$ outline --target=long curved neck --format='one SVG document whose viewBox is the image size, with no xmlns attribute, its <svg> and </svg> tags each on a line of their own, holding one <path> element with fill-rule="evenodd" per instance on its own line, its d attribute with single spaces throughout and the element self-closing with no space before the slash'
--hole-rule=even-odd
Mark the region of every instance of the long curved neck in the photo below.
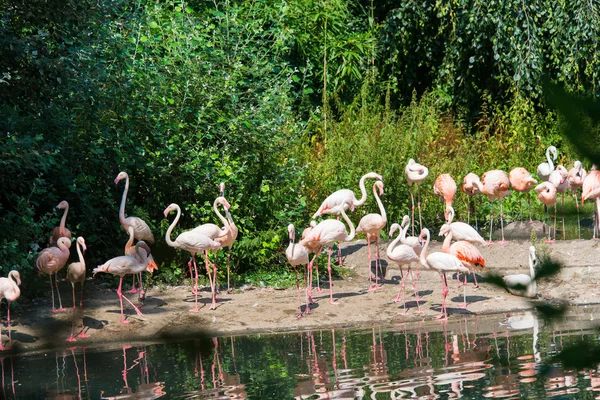
<svg viewBox="0 0 600 400">
<path fill-rule="evenodd" d="M 554 170 L 554 165 L 552 160 L 550 156 L 550 149 L 547 149 L 546 154 L 547 161 L 550 167 L 550 170 Z"/>
<path fill-rule="evenodd" d="M 11 283 L 13 286 L 13 288 L 17 288 L 18 290 L 18 284 L 16 276 L 15 278 L 16 272 L 17 271 L 13 270 L 9 272 L 9 279 Z"/>
<path fill-rule="evenodd" d="M 362 176 L 359 182 L 359 185 L 361 193 L 361 199 L 354 203 L 354 206 L 361 206 L 365 203 L 367 198 L 367 194 L 365 186 L 365 182 L 366 176 Z"/>
<path fill-rule="evenodd" d="M 400 226 L 400 231 L 396 238 L 390 243 L 386 251 L 388 258 L 391 258 L 395 249 L 400 241 L 402 240 L 403 232 L 404 234 L 404 229 Z"/>
<path fill-rule="evenodd" d="M 181 215 L 181 210 L 179 206 L 177 208 L 177 214 L 175 218 L 169 227 L 166 233 L 165 239 L 168 245 L 172 247 L 177 247 L 176 243 L 171 240 L 171 235 L 172 231 L 179 220 Z"/>
<path fill-rule="evenodd" d="M 128 191 L 129 187 L 129 177 L 127 174 L 125 186 L 123 193 L 119 211 L 119 219 L 122 226 L 125 222 L 125 205 Z"/>
<path fill-rule="evenodd" d="M 219 204 L 218 199 L 216 199 L 213 204 L 213 209 L 217 216 L 223 224 L 227 227 L 229 226 L 229 221 L 219 212 L 218 207 Z"/>
<path fill-rule="evenodd" d="M 423 266 L 427 266 L 426 256 L 430 240 L 430 236 L 428 232 L 426 236 L 426 240 L 425 244 L 422 249 L 420 255 L 420 262 Z"/>
<path fill-rule="evenodd" d="M 67 203 L 67 206 L 65 207 L 63 215 L 60 222 L 59 231 L 61 233 L 61 237 L 65 230 L 66 220 L 69 209 L 69 205 Z"/>
<path fill-rule="evenodd" d="M 228 223 L 230 227 L 234 227 L 235 229 L 235 224 L 233 220 L 230 212 L 226 208 L 226 216 Z"/>
<path fill-rule="evenodd" d="M 531 290 L 534 296 L 537 292 L 537 287 L 535 279 L 535 275 L 534 262 L 533 258 L 530 255 L 529 260 L 530 275 L 532 280 L 531 289 Z"/>
<path fill-rule="evenodd" d="M 79 260 L 80 263 L 85 266 L 85 262 L 79 241 L 77 241 L 76 244 Z"/>
<path fill-rule="evenodd" d="M 377 186 L 374 185 L 373 190 L 374 195 L 377 203 L 379 207 L 380 213 L 381 216 L 385 224 L 386 222 L 387 224 L 386 212 L 384 207 L 377 193 Z"/>
<path fill-rule="evenodd" d="M 348 217 L 343 208 L 342 206 L 341 212 L 342 216 L 350 228 L 350 235 L 346 237 L 345 241 L 350 241 L 354 239 L 355 235 L 355 228 L 351 221 Z M 364 190 L 364 183 L 362 187 Z"/>
<path fill-rule="evenodd" d="M 401 242 L 404 242 L 406 239 L 406 237 L 409 225 L 411 224 L 409 223 L 407 223 L 405 227 L 403 227 L 401 226 L 400 238 Z"/>
<path fill-rule="evenodd" d="M 442 252 L 448 253 L 450 249 L 450 245 L 452 237 L 452 232 L 450 231 L 446 236 L 443 243 L 442 248 Z"/>
<path fill-rule="evenodd" d="M 129 229 L 129 233 L 130 235 L 128 240 L 125 246 L 125 253 L 132 247 L 134 239 L 135 234 L 132 228 L 127 228 Z"/>
<path fill-rule="evenodd" d="M 69 248 L 67 248 L 60 240 L 57 244 L 58 248 L 60 249 L 61 253 L 69 255 L 69 252 L 70 254 Z"/>
</svg>

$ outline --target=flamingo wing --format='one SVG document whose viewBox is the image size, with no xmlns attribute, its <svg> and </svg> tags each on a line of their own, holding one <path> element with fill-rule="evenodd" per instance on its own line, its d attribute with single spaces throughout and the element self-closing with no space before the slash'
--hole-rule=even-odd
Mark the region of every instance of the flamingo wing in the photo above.
<svg viewBox="0 0 600 400">
<path fill-rule="evenodd" d="M 418 257 L 414 250 L 409 246 L 404 244 L 400 244 L 395 247 L 392 252 L 388 256 L 391 260 L 401 265 L 405 265 L 418 260 Z"/>
<path fill-rule="evenodd" d="M 286 257 L 288 261 L 292 266 L 299 265 L 308 264 L 309 258 L 308 252 L 304 246 L 298 243 L 290 243 L 286 250 Z"/>
<path fill-rule="evenodd" d="M 428 255 L 426 260 L 429 267 L 441 273 L 448 272 L 471 272 L 467 268 L 463 266 L 459 259 L 455 256 L 451 254 L 439 252 L 435 252 Z"/>
<path fill-rule="evenodd" d="M 40 252 L 36 260 L 36 266 L 38 270 L 47 274 L 51 274 L 55 271 L 65 266 L 66 260 L 63 259 L 61 251 L 56 247 L 51 247 L 45 249 Z"/>
<path fill-rule="evenodd" d="M 215 241 L 211 238 L 193 231 L 188 231 L 180 234 L 175 241 L 180 248 L 190 251 L 198 251 L 196 252 L 207 250 L 217 249 L 221 247 L 221 244 Z"/>
<path fill-rule="evenodd" d="M 312 217 L 313 219 L 323 214 L 338 215 L 341 213 L 341 205 L 345 200 L 350 204 L 354 204 L 356 200 L 354 193 L 348 189 L 342 189 L 333 193 L 325 199 L 321 205 L 318 210 Z M 343 208 L 348 210 L 348 204 Z"/>
<path fill-rule="evenodd" d="M 485 261 L 478 249 L 473 245 L 466 241 L 458 241 L 453 244 L 450 248 L 450 253 L 456 256 L 463 264 L 465 266 L 471 270 L 478 271 L 482 271 L 486 269 Z"/>
<path fill-rule="evenodd" d="M 125 219 L 126 223 L 125 230 L 127 231 L 128 226 L 134 227 L 134 238 L 138 240 L 143 240 L 148 242 L 152 244 L 155 240 L 153 235 L 149 227 L 145 221 L 140 218 L 131 216 Z"/>
<path fill-rule="evenodd" d="M 474 228 L 467 224 L 462 222 L 453 222 L 450 226 L 453 237 L 457 240 L 465 240 L 471 242 L 478 242 L 487 245 L 485 241 Z"/>
</svg>

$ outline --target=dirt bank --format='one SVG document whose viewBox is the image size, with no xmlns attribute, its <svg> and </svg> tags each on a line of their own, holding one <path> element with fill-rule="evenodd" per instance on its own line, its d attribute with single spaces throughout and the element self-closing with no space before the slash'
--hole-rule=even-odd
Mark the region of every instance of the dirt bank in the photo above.
<svg viewBox="0 0 600 400">
<path fill-rule="evenodd" d="M 83 313 L 90 337 L 86 339 L 78 339 L 76 345 L 93 346 L 119 341 L 155 342 L 173 336 L 193 336 L 203 332 L 213 335 L 231 335 L 373 325 L 423 321 L 431 321 L 440 311 L 441 288 L 439 275 L 433 271 L 421 271 L 419 286 L 424 314 L 415 314 L 416 303 L 409 282 L 407 288 L 409 311 L 404 315 L 401 303 L 394 303 L 393 299 L 399 291 L 399 270 L 395 264 L 388 264 L 384 256 L 387 243 L 381 243 L 382 265 L 387 268 L 385 282 L 380 290 L 368 292 L 367 250 L 363 239 L 344 246 L 345 266 L 353 272 L 346 278 L 334 281 L 334 298 L 340 301 L 338 305 L 329 305 L 328 290 L 316 295 L 311 315 L 296 319 L 296 289 L 276 290 L 270 288 L 249 290 L 233 294 L 221 293 L 217 310 L 209 311 L 210 293 L 206 291 L 200 293 L 201 308 L 199 313 L 188 313 L 193 304 L 193 298 L 188 287 L 155 288 L 148 291 L 146 302 L 142 310 L 144 317 L 140 317 L 128 306 L 126 310 L 130 324 L 124 325 L 119 322 L 119 302 L 115 291 L 105 289 L 92 278 L 86 282 L 86 297 Z M 600 303 L 600 294 L 597 285 L 600 280 L 600 240 L 560 241 L 548 245 L 549 253 L 564 262 L 567 267 L 559 275 L 539 283 L 538 290 L 542 299 L 566 301 L 571 304 L 587 304 Z M 63 348 L 71 327 L 71 312 L 51 314 L 49 301 L 24 307 L 13 313 L 15 351 L 44 351 L 56 347 Z M 468 309 L 461 309 L 462 289 L 457 289 L 456 280 L 451 280 L 447 306 L 451 319 L 532 308 L 528 300 L 514 296 L 485 282 L 485 278 L 481 276 L 479 290 L 470 283 L 467 289 Z M 479 246 L 490 270 L 501 274 L 528 273 L 527 255 L 529 240 L 512 240 L 503 245 Z M 61 283 L 66 305 L 70 305 L 70 284 Z M 441 244 L 432 242 L 431 251 L 440 250 Z M 2 339 L 7 340 L 5 328 Z"/>
</svg>

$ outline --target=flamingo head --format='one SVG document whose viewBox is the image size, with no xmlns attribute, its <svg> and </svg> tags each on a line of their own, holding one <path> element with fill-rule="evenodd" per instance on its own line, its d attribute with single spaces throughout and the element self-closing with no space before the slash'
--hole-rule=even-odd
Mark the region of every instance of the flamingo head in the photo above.
<svg viewBox="0 0 600 400">
<path fill-rule="evenodd" d="M 129 176 L 128 175 L 126 172 L 122 171 L 117 176 L 114 181 L 115 185 L 119 183 L 120 180 L 125 179 Z"/>
<path fill-rule="evenodd" d="M 422 247 L 430 236 L 430 233 L 428 229 L 427 228 L 423 228 L 418 238 L 420 244 L 421 244 Z"/>
<path fill-rule="evenodd" d="M 449 224 L 445 224 L 440 228 L 439 235 L 440 236 L 446 236 L 450 231 L 450 226 Z"/>
<path fill-rule="evenodd" d="M 382 176 L 381 175 L 374 172 L 370 172 L 366 174 L 365 173 L 364 178 L 373 179 L 377 179 L 381 181 L 383 180 Z"/>
<path fill-rule="evenodd" d="M 64 200 L 62 201 L 58 204 L 56 208 L 59 209 L 64 209 L 69 207 L 68 201 Z"/>
<path fill-rule="evenodd" d="M 229 210 L 231 206 L 230 207 L 230 203 L 223 197 L 221 196 L 217 198 L 217 203 L 221 204 L 226 208 L 224 209 Z"/>
<path fill-rule="evenodd" d="M 172 203 L 165 209 L 163 213 L 165 217 L 166 218 L 171 211 L 175 210 L 180 207 L 177 204 L 173 203 Z"/>
<path fill-rule="evenodd" d="M 295 228 L 293 224 L 289 224 L 287 228 L 288 229 L 288 233 L 290 242 L 294 241 L 293 240 L 294 234 L 295 232 Z"/>
<path fill-rule="evenodd" d="M 379 181 L 376 181 L 374 185 L 379 191 L 379 196 L 382 196 L 384 193 L 384 185 L 382 181 L 378 180 Z"/>
<path fill-rule="evenodd" d="M 225 187 L 225 183 L 223 182 L 221 182 L 220 185 L 220 192 L 219 196 L 222 197 L 224 196 Z"/>
<path fill-rule="evenodd" d="M 20 275 L 18 271 L 14 270 L 13 270 L 8 274 L 11 275 L 12 275 L 16 281 L 17 285 L 20 286 L 21 284 Z"/>
<path fill-rule="evenodd" d="M 412 158 L 408 160 L 407 166 L 411 166 L 416 163 L 414 159 L 412 159 Z"/>
<path fill-rule="evenodd" d="M 452 206 L 446 206 L 444 213 L 445 220 L 449 223 L 451 223 L 455 215 L 455 212 Z"/>
<path fill-rule="evenodd" d="M 581 161 L 577 160 L 574 163 L 574 168 L 579 169 L 583 168 L 582 167 L 582 165 Z"/>
<path fill-rule="evenodd" d="M 532 263 L 535 265 L 537 261 L 536 250 L 534 246 L 530 246 L 529 249 L 529 257 Z"/>
<path fill-rule="evenodd" d="M 87 250 L 86 243 L 84 238 L 80 236 L 80 237 L 77 238 L 77 244 L 78 242 L 81 246 L 84 252 Z"/>
<path fill-rule="evenodd" d="M 69 238 L 65 237 L 60 237 L 57 242 L 57 245 L 61 243 L 66 247 L 69 248 L 71 247 L 71 241 Z"/>
<path fill-rule="evenodd" d="M 401 223 L 401 227 L 403 228 L 408 225 L 408 224 L 410 221 L 410 217 L 408 215 L 404 215 L 402 220 Z"/>
<path fill-rule="evenodd" d="M 549 150 L 550 154 L 552 154 L 554 162 L 557 158 L 557 148 L 554 146 L 549 146 L 548 148 L 548 152 Z"/>
<path fill-rule="evenodd" d="M 317 226 L 317 224 L 315 220 L 311 220 L 310 223 L 310 227 L 313 228 Z"/>
<path fill-rule="evenodd" d="M 398 223 L 394 223 L 390 228 L 389 234 L 390 238 L 396 230 L 401 229 L 402 229 L 400 225 Z"/>
</svg>

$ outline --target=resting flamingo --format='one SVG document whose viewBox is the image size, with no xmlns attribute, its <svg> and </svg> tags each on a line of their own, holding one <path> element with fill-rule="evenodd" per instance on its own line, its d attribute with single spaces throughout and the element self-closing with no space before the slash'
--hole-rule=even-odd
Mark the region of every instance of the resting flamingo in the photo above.
<svg viewBox="0 0 600 400">
<path fill-rule="evenodd" d="M 413 184 L 417 184 L 417 201 L 420 225 L 419 229 L 422 229 L 421 207 L 420 198 L 420 185 L 428 175 L 428 168 L 420 164 L 415 162 L 413 158 L 409 159 L 404 171 L 409 185 L 409 189 L 411 196 L 411 201 L 412 205 L 411 209 L 412 215 L 411 219 L 412 221 L 412 235 L 415 235 L 414 228 L 414 222 L 415 218 L 414 214 L 415 204 L 414 199 Z"/>
<path fill-rule="evenodd" d="M 57 242 L 57 247 L 50 247 L 42 250 L 39 254 L 36 260 L 36 266 L 38 270 L 49 275 L 50 279 L 52 299 L 52 312 L 64 312 L 65 310 L 62 306 L 61 298 L 58 288 L 58 281 L 56 276 L 57 272 L 65 266 L 68 260 L 70 254 L 71 240 L 65 237 L 60 237 Z M 54 286 L 56 287 L 59 303 L 59 309 L 55 309 L 54 296 Z M 53 284 L 52 279 L 53 273 L 55 276 L 55 284 Z"/>
<path fill-rule="evenodd" d="M 542 163 L 538 165 L 537 169 L 537 173 L 541 181 L 547 181 L 551 173 L 554 169 L 554 165 L 553 160 L 555 161 L 557 158 L 557 150 L 555 146 L 549 146 L 546 151 L 546 156 L 547 162 Z M 553 159 L 549 158 L 552 153 Z"/>
<path fill-rule="evenodd" d="M 286 251 L 286 257 L 288 261 L 293 268 L 296 274 L 296 280 L 298 304 L 298 312 L 295 316 L 299 318 L 302 317 L 300 298 L 300 293 L 298 272 L 296 266 L 301 265 L 308 265 L 309 261 L 309 254 L 307 249 L 300 243 L 295 243 L 295 228 L 293 224 L 288 224 L 288 231 L 290 241 Z M 306 291 L 306 304 L 305 313 L 310 313 L 308 295 L 308 291 Z"/>
<path fill-rule="evenodd" d="M 537 263 L 536 250 L 534 246 L 529 246 L 529 258 L 528 256 L 529 263 L 530 274 L 521 274 L 509 275 L 502 277 L 505 283 L 509 292 L 515 295 L 533 298 L 537 297 L 537 287 L 535 279 L 535 266 Z"/>
<path fill-rule="evenodd" d="M 380 268 L 379 240 L 382 228 L 383 230 L 387 222 L 386 212 L 379 196 L 384 194 L 383 193 L 384 184 L 380 181 L 376 181 L 373 186 L 373 193 L 379 208 L 380 214 L 372 213 L 366 215 L 362 217 L 356 229 L 356 233 L 365 233 L 367 238 L 368 256 L 369 281 L 371 281 L 371 249 L 370 244 L 372 239 L 374 239 L 376 247 L 375 270 L 375 281 L 374 285 L 370 285 L 369 290 L 375 290 L 381 287 L 378 281 L 378 272 Z M 379 190 L 379 195 L 377 194 L 377 190 Z"/>
<path fill-rule="evenodd" d="M 600 235 L 600 222 L 599 218 L 600 198 L 600 171 L 592 169 L 587 175 L 583 182 L 582 189 L 582 207 L 585 200 L 591 199 L 595 199 L 595 212 L 594 235 L 595 239 L 598 232 Z"/>
<path fill-rule="evenodd" d="M 526 193 L 529 211 L 529 222 L 532 223 L 531 214 L 530 197 L 528 193 L 530 192 L 534 185 L 537 185 L 537 181 L 532 176 L 525 168 L 521 167 L 517 167 L 510 171 L 509 178 L 510 184 L 515 191 L 523 193 Z M 522 205 L 520 199 L 519 203 L 520 207 L 520 215 L 522 221 Z"/>
<path fill-rule="evenodd" d="M 579 201 L 577 195 L 578 189 L 582 187 L 585 178 L 587 174 L 580 161 L 575 161 L 574 166 L 568 173 L 568 178 L 569 184 L 575 197 L 577 213 L 578 227 L 578 236 L 581 240 L 581 228 L 579 214 Z"/>
<path fill-rule="evenodd" d="M 448 217 L 449 223 L 442 226 L 448 225 L 450 227 L 454 240 L 463 240 L 474 243 L 479 243 L 485 246 L 489 245 L 478 232 L 474 228 L 467 224 L 462 222 L 452 222 L 454 217 L 454 210 L 451 206 L 448 212 L 449 219 Z"/>
<path fill-rule="evenodd" d="M 555 210 L 554 229 L 554 236 L 556 236 L 556 193 L 557 195 L 556 187 L 552 183 L 548 182 L 543 182 L 534 188 L 538 196 L 538 199 L 546 206 L 550 206 L 554 205 Z M 551 229 L 549 225 L 548 237 L 545 242 L 549 243 L 552 242 L 550 234 Z"/>
<path fill-rule="evenodd" d="M 552 171 L 548 180 L 551 183 L 556 187 L 558 193 L 562 193 L 562 225 L 563 241 L 565 238 L 564 210 L 564 195 L 566 191 L 570 189 L 568 178 L 568 172 L 563 165 L 558 165 L 554 171 Z"/>
<path fill-rule="evenodd" d="M 206 265 L 208 265 L 208 257 L 205 251 L 221 248 L 221 244 L 205 235 L 193 230 L 183 232 L 177 237 L 175 241 L 171 241 L 171 233 L 181 217 L 181 208 L 176 204 L 172 202 L 164 211 L 165 219 L 171 211 L 176 210 L 177 214 L 175 218 L 167 230 L 165 239 L 168 245 L 172 247 L 181 249 L 190 252 L 192 257 L 194 268 L 196 283 L 196 288 L 198 284 L 198 275 L 195 254 L 204 252 Z M 198 292 L 196 289 L 195 293 L 195 307 L 189 310 L 191 312 L 198 312 Z M 212 298 L 211 310 L 216 308 L 216 299 L 213 291 Z"/>
<path fill-rule="evenodd" d="M 11 270 L 9 273 L 7 278 L 5 277 L 0 278 L 0 302 L 2 298 L 7 299 L 7 319 L 8 329 L 9 345 L 5 348 L 0 341 L 0 350 L 6 350 L 12 347 L 11 329 L 10 308 L 11 302 L 16 301 L 20 296 L 20 290 L 19 286 L 21 283 L 20 276 L 19 272 L 15 270 Z"/>
<path fill-rule="evenodd" d="M 446 206 L 444 212 L 444 217 L 447 222 L 447 213 L 450 207 L 452 207 L 452 202 L 457 190 L 456 184 L 452 177 L 448 174 L 440 174 L 436 179 L 433 187 L 434 193 L 438 196 L 444 201 Z"/>
<path fill-rule="evenodd" d="M 227 293 L 231 293 L 230 284 L 230 267 L 231 249 L 234 243 L 237 238 L 239 231 L 232 218 L 230 211 L 227 207 L 225 210 L 227 222 L 228 222 L 229 233 L 226 238 L 222 243 L 223 247 L 228 247 L 227 266 Z M 220 197 L 224 197 L 225 188 L 225 184 L 221 181 L 220 188 Z M 225 227 L 221 228 L 225 230 Z"/>
<path fill-rule="evenodd" d="M 451 241 L 453 237 L 452 230 L 448 224 L 444 224 L 440 230 L 439 235 L 445 237 L 442 247 L 442 252 L 448 253 L 454 255 L 461 261 L 462 265 L 469 269 L 473 275 L 475 288 L 479 288 L 475 273 L 483 271 L 486 267 L 484 258 L 476 247 L 468 241 L 460 240 L 452 244 Z M 465 288 L 464 297 L 464 302 L 461 306 L 462 308 L 466 308 L 466 296 L 467 274 L 465 274 L 464 284 Z"/>
<path fill-rule="evenodd" d="M 487 195 L 492 204 L 490 216 L 490 238 L 489 243 L 492 244 L 493 216 L 493 203 L 496 199 L 500 199 L 500 211 L 501 231 L 502 231 L 500 244 L 505 244 L 503 229 L 503 221 L 502 200 L 510 193 L 509 188 L 510 183 L 507 173 L 501 170 L 492 170 L 482 174 L 482 187 L 481 192 L 486 195 Z"/>
<path fill-rule="evenodd" d="M 80 236 L 77 238 L 76 245 L 79 261 L 69 264 L 67 271 L 67 279 L 71 282 L 72 286 L 73 309 L 72 322 L 72 329 L 71 336 L 65 340 L 71 342 L 75 342 L 76 340 L 74 336 L 74 321 L 76 309 L 75 283 L 80 283 L 81 288 L 79 308 L 82 309 L 83 287 L 86 276 L 86 269 L 85 260 L 82 253 L 87 250 L 84 238 Z M 82 338 L 86 338 L 89 336 L 83 331 L 84 327 L 78 337 Z"/>
<path fill-rule="evenodd" d="M 330 304 L 339 304 L 333 301 L 332 281 L 331 270 L 331 259 L 332 247 L 335 242 L 345 242 L 353 240 L 355 236 L 355 229 L 353 224 L 344 211 L 348 205 L 348 201 L 344 200 L 340 207 L 340 213 L 350 228 L 350 233 L 348 236 L 345 224 L 338 220 L 326 220 L 322 221 L 312 229 L 308 237 L 299 242 L 306 247 L 307 243 L 313 246 L 318 245 L 322 247 L 327 245 L 328 249 L 328 268 L 330 292 Z"/>
<path fill-rule="evenodd" d="M 459 259 L 455 256 L 451 254 L 440 252 L 436 252 L 426 255 L 430 240 L 430 233 L 428 229 L 424 228 L 419 236 L 422 241 L 424 241 L 424 245 L 420 255 L 420 262 L 423 267 L 435 270 L 439 273 L 442 283 L 442 313 L 436 318 L 441 319 L 447 319 L 446 298 L 449 290 L 446 277 L 446 273 L 451 272 L 468 273 L 470 270 L 463 266 Z"/>
<path fill-rule="evenodd" d="M 111 259 L 93 270 L 93 276 L 100 272 L 112 274 L 120 277 L 120 282 L 117 291 L 120 301 L 121 323 L 127 324 L 131 321 L 125 320 L 123 308 L 123 297 L 131 305 L 139 316 L 144 316 L 141 312 L 127 297 L 123 296 L 122 289 L 122 284 L 124 276 L 130 274 L 136 274 L 143 271 L 153 272 L 148 269 L 148 261 L 147 254 L 149 253 L 147 245 L 144 241 L 138 241 L 135 246 L 136 250 L 136 256 L 119 256 Z"/>
<path fill-rule="evenodd" d="M 414 262 L 419 262 L 419 257 L 411 246 L 404 244 L 400 244 L 401 239 L 403 234 L 405 234 L 409 227 L 402 228 L 398 223 L 393 223 L 390 229 L 389 236 L 391 237 L 397 229 L 400 229 L 398 236 L 390 243 L 386 251 L 387 257 L 399 266 L 401 277 L 401 290 L 393 301 L 398 303 L 402 297 L 404 305 L 404 314 L 406 311 L 405 275 L 402 270 L 403 265 L 407 265 L 407 274 L 410 274 L 417 304 L 417 313 L 422 313 L 416 282 L 411 270 L 411 264 Z"/>
<path fill-rule="evenodd" d="M 57 242 L 60 237 L 65 237 L 70 240 L 72 237 L 70 230 L 66 226 L 66 220 L 69 209 L 69 204 L 65 199 L 57 205 L 56 209 L 64 209 L 63 215 L 61 219 L 60 223 L 58 227 L 53 228 L 49 241 L 50 246 L 56 246 Z"/>
<path fill-rule="evenodd" d="M 473 197 L 473 209 L 475 221 L 475 225 L 477 229 L 477 219 L 475 202 L 475 196 L 481 193 L 480 188 L 481 190 L 482 185 L 480 179 L 478 175 L 474 173 L 468 173 L 463 180 L 463 184 L 461 190 L 469 197 Z M 470 207 L 469 200 L 467 200 L 467 223 L 470 224 Z"/>
</svg>

